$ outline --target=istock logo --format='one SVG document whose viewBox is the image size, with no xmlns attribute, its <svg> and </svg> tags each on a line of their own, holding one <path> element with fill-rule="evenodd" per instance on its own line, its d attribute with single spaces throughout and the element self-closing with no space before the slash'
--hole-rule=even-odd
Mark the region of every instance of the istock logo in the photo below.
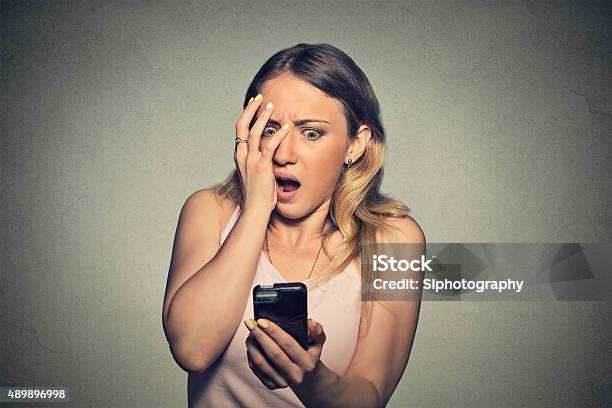
<svg viewBox="0 0 612 408">
<path fill-rule="evenodd" d="M 429 265 L 432 261 L 432 259 L 426 260 L 425 255 L 421 255 L 420 259 L 414 259 L 410 260 L 404 259 L 396 260 L 394 257 L 385 255 L 373 255 L 373 271 L 385 272 L 386 271 L 412 271 L 416 272 L 419 271 L 424 272 L 426 271 L 433 272 Z"/>
</svg>

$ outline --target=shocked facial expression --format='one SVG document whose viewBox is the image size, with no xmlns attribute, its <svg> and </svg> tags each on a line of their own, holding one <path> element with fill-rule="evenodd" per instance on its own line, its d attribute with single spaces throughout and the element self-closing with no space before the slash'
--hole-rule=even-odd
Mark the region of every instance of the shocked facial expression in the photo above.
<svg viewBox="0 0 612 408">
<path fill-rule="evenodd" d="M 283 74 L 278 77 L 264 82 L 260 91 L 264 98 L 260 110 L 270 101 L 274 106 L 271 118 L 262 133 L 261 141 L 262 147 L 272 135 L 286 123 L 292 124 L 288 134 L 280 143 L 273 156 L 273 168 L 277 181 L 277 209 L 287 218 L 298 218 L 311 212 L 330 198 L 333 193 L 342 170 L 350 142 L 347 130 L 347 122 L 340 103 L 309 83 L 290 74 Z M 283 178 L 294 178 L 297 182 L 284 181 Z"/>
</svg>

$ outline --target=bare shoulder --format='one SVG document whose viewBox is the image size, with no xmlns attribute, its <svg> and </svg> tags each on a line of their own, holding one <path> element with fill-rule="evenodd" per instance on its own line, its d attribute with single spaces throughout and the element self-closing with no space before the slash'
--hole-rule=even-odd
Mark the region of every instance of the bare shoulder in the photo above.
<svg viewBox="0 0 612 408">
<path fill-rule="evenodd" d="M 426 239 L 423 230 L 414 218 L 408 215 L 401 217 L 387 217 L 385 220 L 385 227 L 377 232 L 377 242 L 386 243 L 425 243 Z"/>
<path fill-rule="evenodd" d="M 183 212 L 187 209 L 194 210 L 189 213 L 197 213 L 203 215 L 213 216 L 218 220 L 220 228 L 224 228 L 236 207 L 236 205 L 233 201 L 226 197 L 222 197 L 215 193 L 213 189 L 209 188 L 205 188 L 196 191 L 187 198 L 183 207 Z"/>
<path fill-rule="evenodd" d="M 426 242 L 424 232 L 414 218 L 408 215 L 401 217 L 386 217 L 384 226 L 376 231 L 376 243 L 406 243 L 423 244 Z M 361 270 L 361 258 L 357 255 L 353 260 L 357 270 Z"/>
</svg>

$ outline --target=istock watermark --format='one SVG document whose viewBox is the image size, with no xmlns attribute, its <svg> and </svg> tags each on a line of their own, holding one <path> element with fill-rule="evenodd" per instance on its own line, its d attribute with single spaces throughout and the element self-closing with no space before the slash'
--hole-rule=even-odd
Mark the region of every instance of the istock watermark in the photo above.
<svg viewBox="0 0 612 408">
<path fill-rule="evenodd" d="M 612 301 L 612 243 L 556 243 L 552 244 L 458 243 L 398 244 L 367 244 L 361 247 L 362 289 L 362 299 L 366 300 L 371 293 L 376 300 L 432 300 L 509 301 Z"/>
<path fill-rule="evenodd" d="M 381 272 L 389 270 L 394 271 L 432 271 L 431 267 L 429 266 L 433 259 L 426 260 L 425 255 L 421 255 L 419 259 L 402 259 L 396 260 L 393 256 L 381 255 L 373 255 L 373 265 L 374 271 L 378 271 Z"/>
</svg>

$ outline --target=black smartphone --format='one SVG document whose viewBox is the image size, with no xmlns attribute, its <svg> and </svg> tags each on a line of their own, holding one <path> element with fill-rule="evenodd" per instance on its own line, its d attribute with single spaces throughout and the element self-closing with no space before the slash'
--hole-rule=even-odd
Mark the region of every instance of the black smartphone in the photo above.
<svg viewBox="0 0 612 408">
<path fill-rule="evenodd" d="M 272 321 L 293 337 L 306 351 L 308 347 L 307 287 L 302 282 L 289 282 L 287 283 L 276 283 L 272 285 L 258 285 L 253 288 L 253 302 L 255 319 L 263 318 Z"/>
</svg>

